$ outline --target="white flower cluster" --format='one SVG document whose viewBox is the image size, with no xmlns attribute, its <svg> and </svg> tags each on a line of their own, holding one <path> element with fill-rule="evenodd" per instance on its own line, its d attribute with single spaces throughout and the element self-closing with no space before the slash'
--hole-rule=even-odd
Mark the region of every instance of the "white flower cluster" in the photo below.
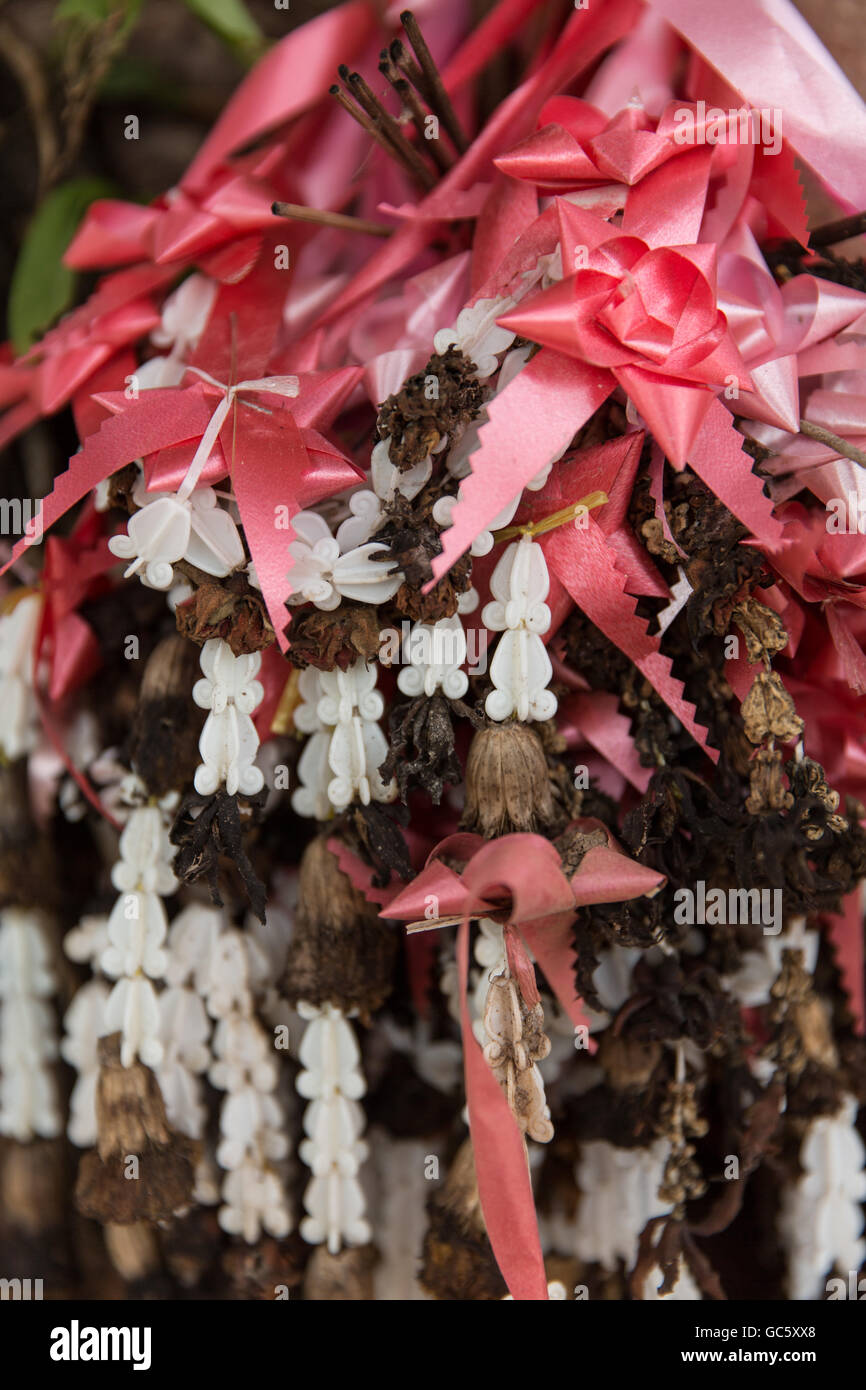
<svg viewBox="0 0 866 1390">
<path fill-rule="evenodd" d="M 62 1128 L 55 1077 L 52 1068 L 58 1050 L 54 1013 L 49 1001 L 56 987 L 44 925 L 37 913 L 9 906 L 0 915 L 0 1134 L 21 1142 L 58 1136 Z"/>
<path fill-rule="evenodd" d="M 220 506 L 214 489 L 206 486 L 195 488 L 188 496 L 164 492 L 148 492 L 142 475 L 131 494 L 139 509 L 129 519 L 126 535 L 110 537 L 109 548 L 118 558 L 130 561 L 123 577 L 139 574 L 146 587 L 162 590 L 170 589 L 174 581 L 173 565 L 182 559 L 213 576 L 224 577 L 247 562 L 238 528 L 230 512 Z"/>
<path fill-rule="evenodd" d="M 227 1093 L 220 1111 L 220 1140 L 216 1152 L 217 1163 L 227 1172 L 222 1184 L 218 1221 L 224 1230 L 253 1244 L 263 1231 L 280 1239 L 292 1228 L 282 1180 L 274 1164 L 285 1158 L 288 1149 L 283 1108 L 275 1093 L 280 1077 L 272 1043 L 254 1013 L 253 978 L 267 974 L 267 968 L 251 935 L 226 926 L 221 911 L 193 903 L 181 911 L 171 925 L 165 989 L 159 999 L 165 1053 L 157 1074 L 171 1124 L 192 1137 L 201 1138 L 206 1112 L 201 1099 L 201 1075 L 206 1071 L 212 1086 Z M 211 1038 L 211 1019 L 217 1022 Z"/>
<path fill-rule="evenodd" d="M 546 687 L 552 676 L 552 666 L 541 636 L 551 624 L 551 612 L 545 601 L 549 590 L 549 576 L 543 551 L 527 534 L 506 548 L 491 576 L 490 589 L 495 598 L 483 609 L 482 618 L 488 629 L 502 632 L 488 672 L 495 689 L 488 694 L 485 704 L 486 713 L 492 720 L 501 721 L 514 715 L 521 721 L 551 719 L 557 710 L 557 698 Z"/>
<path fill-rule="evenodd" d="M 280 1074 L 271 1043 L 255 1016 L 249 978 L 249 942 L 242 932 L 232 929 L 219 936 L 212 988 L 208 996 L 208 1010 L 218 1020 L 212 1041 L 215 1060 L 208 1073 L 212 1085 L 228 1093 L 220 1111 L 220 1140 L 216 1155 L 219 1165 L 228 1171 L 222 1187 L 223 1204 L 218 1215 L 220 1226 L 230 1234 L 241 1235 L 249 1244 L 258 1239 L 262 1230 L 279 1239 L 288 1234 L 292 1223 L 281 1178 L 273 1165 L 287 1156 L 288 1142 L 285 1134 L 283 1109 L 275 1093 Z"/>
<path fill-rule="evenodd" d="M 64 1034 L 60 1049 L 63 1059 L 79 1072 L 71 1096 L 67 1134 L 72 1143 L 83 1148 L 92 1146 L 97 1142 L 96 1094 L 99 1071 L 98 1048 L 99 1039 L 104 1033 L 105 1007 L 111 990 L 103 979 L 95 978 L 88 981 L 76 991 L 64 1017 Z M 90 963 L 97 972 L 100 959 L 108 945 L 107 916 L 90 915 L 82 918 L 76 927 L 65 935 L 63 944 L 66 955 L 78 964 Z"/>
<path fill-rule="evenodd" d="M 846 1097 L 837 1115 L 819 1117 L 810 1121 L 799 1154 L 803 1176 L 783 1191 L 780 1230 L 788 1255 L 788 1298 L 798 1301 L 823 1299 L 827 1272 L 859 1270 L 866 1254 L 862 1203 L 866 1198 L 866 1151 L 856 1127 L 857 1104 L 853 1097 Z"/>
<path fill-rule="evenodd" d="M 42 608 L 42 597 L 36 593 L 20 599 L 10 611 L 0 618 L 0 705 L 3 715 L 0 731 L 0 751 L 7 760 L 13 761 L 32 751 L 38 742 L 38 714 L 33 689 L 33 659 Z"/>
<path fill-rule="evenodd" d="M 296 1082 L 298 1092 L 310 1102 L 305 1111 L 303 1124 L 306 1137 L 298 1150 L 301 1158 L 314 1174 L 302 1198 L 307 1215 L 300 1225 L 301 1236 L 312 1245 L 327 1242 L 329 1251 L 334 1255 L 345 1245 L 365 1244 L 371 1239 L 371 1229 L 364 1218 L 365 1202 L 357 1174 L 367 1155 L 367 1145 L 361 1138 L 365 1116 L 358 1102 L 366 1087 L 359 1068 L 360 1054 L 354 1032 L 342 1010 L 328 1003 L 321 1009 L 302 1001 L 297 1012 L 309 1022 L 300 1046 L 300 1060 L 304 1068 Z"/>
<path fill-rule="evenodd" d="M 168 959 L 164 946 L 168 923 L 161 898 L 176 891 L 178 884 L 170 866 L 173 854 L 163 813 L 157 805 L 134 808 L 120 837 L 120 857 L 112 870 L 112 883 L 120 894 L 109 917 L 107 927 L 109 946 L 101 953 L 100 964 L 106 976 L 117 981 L 105 1006 L 102 1033 L 121 1032 L 121 1062 L 127 1068 L 138 1056 L 145 1065 L 156 1068 L 163 1059 L 163 1046 L 160 1040 L 161 1021 L 158 1000 L 151 981 L 163 978 Z"/>
<path fill-rule="evenodd" d="M 333 536 L 327 522 L 317 512 L 301 511 L 293 516 L 292 523 L 297 538 L 288 545 L 294 563 L 289 573 L 292 590 L 289 601 L 292 605 L 311 601 L 319 610 L 330 611 L 336 609 L 344 598 L 377 604 L 392 598 L 403 582 L 403 574 L 394 570 L 394 562 L 380 559 L 389 549 L 383 542 L 370 542 L 341 550 L 341 541 Z M 355 509 L 353 517 L 356 522 L 369 520 L 370 506 L 368 493 L 362 492 L 353 497 Z M 343 539 L 350 541 L 354 532 L 347 521 L 340 529 Z"/>
<path fill-rule="evenodd" d="M 468 675 L 459 669 L 466 660 L 467 650 L 465 631 L 459 617 L 455 615 L 450 618 L 441 619 L 432 624 L 414 623 L 407 644 L 408 663 L 401 668 L 397 678 L 398 687 L 405 695 L 416 696 L 423 694 L 429 698 L 440 689 L 449 699 L 460 699 L 468 690 Z"/>
<path fill-rule="evenodd" d="M 303 702 L 294 711 L 295 726 L 309 736 L 298 763 L 298 775 L 301 785 L 293 792 L 292 805 L 297 814 L 325 820 L 333 810 L 344 810 L 356 794 L 365 806 L 372 801 L 385 802 L 393 800 L 397 792 L 394 781 L 386 785 L 377 771 L 387 755 L 387 741 L 377 722 L 384 710 L 384 699 L 376 687 L 377 667 L 360 659 L 343 672 L 339 668 L 325 673 L 309 667 L 300 674 L 298 685 Z"/>
<path fill-rule="evenodd" d="M 193 699 L 198 706 L 209 711 L 199 741 L 199 750 L 203 761 L 196 770 L 194 785 L 199 795 L 212 795 L 223 782 L 229 794 L 255 795 L 264 785 L 263 772 L 254 765 L 259 746 L 259 739 L 251 715 L 264 698 L 264 687 L 255 679 L 261 664 L 260 652 L 235 657 L 227 643 L 216 637 L 204 643 L 199 661 L 204 675 L 193 687 Z"/>
<path fill-rule="evenodd" d="M 608 1271 L 614 1271 L 620 1258 L 628 1271 L 632 1269 L 636 1261 L 640 1236 L 648 1222 L 655 1217 L 669 1214 L 673 1208 L 659 1198 L 658 1193 L 670 1147 L 668 1140 L 659 1138 L 648 1148 L 625 1149 L 601 1140 L 590 1141 L 582 1145 L 575 1175 L 581 1195 L 574 1235 L 574 1252 L 581 1261 L 597 1261 Z"/>
<path fill-rule="evenodd" d="M 499 365 L 499 355 L 511 347 L 515 338 L 514 332 L 498 326 L 496 320 L 515 307 L 516 301 L 508 296 L 477 300 L 473 306 L 460 310 L 455 327 L 439 330 L 434 337 L 434 349 L 437 354 L 443 354 L 451 347 L 457 347 L 474 365 L 478 379 L 486 379 L 495 373 Z"/>
</svg>

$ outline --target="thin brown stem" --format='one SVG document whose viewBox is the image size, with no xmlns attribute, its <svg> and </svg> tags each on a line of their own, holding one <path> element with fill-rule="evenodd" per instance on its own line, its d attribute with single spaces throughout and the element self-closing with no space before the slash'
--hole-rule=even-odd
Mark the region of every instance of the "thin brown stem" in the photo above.
<svg viewBox="0 0 866 1390">
<path fill-rule="evenodd" d="M 457 150 L 462 154 L 468 147 L 469 142 L 460 124 L 438 70 L 424 39 L 417 21 L 411 10 L 405 10 L 401 14 L 400 18 L 432 95 L 431 107 L 440 117 Z"/>
<path fill-rule="evenodd" d="M 0 57 L 12 71 L 23 93 L 35 135 L 39 173 L 39 194 L 40 198 L 49 185 L 52 173 L 58 161 L 59 144 L 53 117 L 53 103 L 45 73 L 34 51 L 5 20 L 0 20 Z"/>
<path fill-rule="evenodd" d="M 441 171 L 445 172 L 452 166 L 453 161 L 440 140 L 428 139 L 427 115 L 416 91 L 405 77 L 400 74 L 387 52 L 383 51 L 379 65 L 379 70 L 392 86 L 411 119 L 420 140 L 425 140 L 425 146 Z"/>
<path fill-rule="evenodd" d="M 393 229 L 386 225 L 332 211 L 315 209 L 290 203 L 276 202 L 272 204 L 272 211 L 275 215 L 322 226 L 326 226 L 383 237 L 387 237 L 393 234 Z"/>
<path fill-rule="evenodd" d="M 348 85 L 355 99 L 377 127 L 381 129 L 392 145 L 394 154 L 427 191 L 435 185 L 436 177 L 421 158 L 418 152 L 406 139 L 396 120 L 387 112 L 360 73 L 356 72 L 349 73 L 341 67 L 340 75 Z"/>
<path fill-rule="evenodd" d="M 848 441 L 820 425 L 801 419 L 799 423 L 800 427 L 800 433 L 809 437 L 830 447 L 838 454 L 848 458 L 866 469 L 866 454 Z"/>
</svg>

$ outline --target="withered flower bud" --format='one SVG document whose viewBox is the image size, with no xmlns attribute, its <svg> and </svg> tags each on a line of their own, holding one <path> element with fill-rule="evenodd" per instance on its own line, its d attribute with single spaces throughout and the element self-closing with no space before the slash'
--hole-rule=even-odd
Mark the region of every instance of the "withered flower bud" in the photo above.
<svg viewBox="0 0 866 1390">
<path fill-rule="evenodd" d="M 198 653 L 193 645 L 178 635 L 171 635 L 157 645 L 146 664 L 130 740 L 130 760 L 152 796 L 161 797 L 191 782 L 199 759 L 198 738 L 204 715 L 192 700 L 191 692 L 198 675 Z"/>
<path fill-rule="evenodd" d="M 246 575 L 237 572 L 221 582 L 207 577 L 197 583 L 194 593 L 177 606 L 175 615 L 178 633 L 201 645 L 214 637 L 226 641 L 236 657 L 268 648 L 274 642 L 274 631 L 261 595 L 250 585 Z"/>
<path fill-rule="evenodd" d="M 433 1195 L 428 1205 L 430 1220 L 424 1243 L 420 1281 L 425 1290 L 439 1300 L 499 1301 L 508 1291 L 493 1255 L 481 1210 L 471 1140 L 466 1139 L 456 1154 L 443 1187 Z"/>
<path fill-rule="evenodd" d="M 754 598 L 750 597 L 734 606 L 731 617 L 743 634 L 746 642 L 748 659 L 750 663 L 771 658 L 775 654 L 784 649 L 788 641 L 788 634 L 779 616 L 771 609 Z"/>
<path fill-rule="evenodd" d="M 754 744 L 762 743 L 768 736 L 785 743 L 800 737 L 804 727 L 803 720 L 797 715 L 792 698 L 775 671 L 758 673 L 742 704 L 741 711 L 747 737 Z"/>
<path fill-rule="evenodd" d="M 168 1125 L 164 1103 L 154 1072 L 138 1062 L 125 1069 L 120 1062 L 120 1034 L 114 1034 L 99 1041 L 100 1069 L 96 1101 L 99 1140 L 96 1149 L 82 1156 L 76 1187 L 76 1203 L 81 1214 L 106 1224 L 122 1225 L 165 1219 L 191 1202 L 197 1146 L 185 1137 L 174 1132 Z"/>
<path fill-rule="evenodd" d="M 345 1248 L 335 1254 L 330 1253 L 325 1245 L 320 1245 L 315 1250 L 308 1264 L 304 1280 L 303 1293 L 305 1301 L 370 1301 L 374 1300 L 373 1271 L 377 1258 L 375 1248 L 371 1245 Z"/>
<path fill-rule="evenodd" d="M 544 834 L 555 827 L 557 816 L 548 767 L 540 738 L 530 726 L 518 721 L 477 730 L 472 740 L 467 761 L 465 784 L 465 806 L 461 824 L 462 829 L 479 833 L 487 840 L 509 833 L 531 832 Z"/>
<path fill-rule="evenodd" d="M 780 750 L 759 749 L 750 766 L 750 793 L 745 804 L 750 814 L 758 814 L 765 811 L 776 812 L 791 809 L 794 798 L 783 783 L 782 755 Z"/>
<path fill-rule="evenodd" d="M 335 855 L 329 850 L 326 836 L 317 837 L 307 846 L 301 861 L 299 879 L 299 904 L 283 990 L 292 1004 L 303 999 L 319 1007 L 329 1002 L 347 1012 L 356 1007 L 363 1017 L 377 1010 L 391 991 L 393 966 L 397 945 L 397 931 L 379 918 L 375 904 L 369 903 L 340 869 Z"/>
</svg>

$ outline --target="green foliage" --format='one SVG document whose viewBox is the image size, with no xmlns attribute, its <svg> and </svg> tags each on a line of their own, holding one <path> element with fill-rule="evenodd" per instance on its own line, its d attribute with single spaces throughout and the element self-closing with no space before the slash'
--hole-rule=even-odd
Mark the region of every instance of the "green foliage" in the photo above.
<svg viewBox="0 0 866 1390">
<path fill-rule="evenodd" d="M 60 0 L 55 8 L 53 17 L 54 23 L 67 23 L 86 30 L 94 30 L 103 26 L 118 12 L 124 14 L 125 18 L 120 32 L 128 32 L 137 20 L 144 0 Z"/>
<path fill-rule="evenodd" d="M 259 56 L 265 46 L 265 39 L 258 25 L 241 0 L 185 0 L 186 6 L 243 59 L 249 61 Z"/>
<path fill-rule="evenodd" d="M 73 179 L 61 184 L 45 197 L 28 225 L 13 273 L 8 306 L 9 330 L 15 351 L 22 352 L 69 307 L 73 300 L 76 281 L 75 273 L 63 265 L 61 259 L 90 204 L 95 200 L 116 193 L 114 186 L 103 179 L 89 177 Z"/>
</svg>

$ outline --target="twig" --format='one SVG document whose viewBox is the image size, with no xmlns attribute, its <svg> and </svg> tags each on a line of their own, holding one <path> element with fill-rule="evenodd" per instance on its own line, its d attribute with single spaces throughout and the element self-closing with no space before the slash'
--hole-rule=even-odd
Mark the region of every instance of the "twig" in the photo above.
<svg viewBox="0 0 866 1390">
<path fill-rule="evenodd" d="M 24 95 L 35 135 L 39 169 L 39 198 L 49 185 L 51 172 L 57 163 L 59 151 L 59 142 L 52 115 L 52 103 L 47 80 L 39 59 L 34 52 L 5 20 L 0 19 L 0 56 L 15 75 Z"/>
<path fill-rule="evenodd" d="M 274 202 L 271 209 L 274 214 L 295 220 L 383 237 L 387 237 L 393 234 L 393 229 L 386 225 L 331 211 L 315 209 L 290 203 Z"/>
<path fill-rule="evenodd" d="M 457 150 L 462 154 L 468 147 L 469 142 L 463 131 L 435 63 L 424 39 L 417 21 L 411 10 L 404 10 L 400 16 L 401 22 L 411 43 L 429 88 L 428 101 L 432 108 L 440 117 Z"/>
<path fill-rule="evenodd" d="M 848 458 L 866 469 L 866 454 L 848 441 L 822 426 L 801 419 L 799 423 L 800 433 L 807 436 L 832 448 L 837 453 Z"/>
<path fill-rule="evenodd" d="M 360 73 L 348 71 L 345 67 L 340 67 L 340 76 L 348 85 L 357 102 L 372 120 L 383 132 L 393 147 L 393 152 L 412 175 L 428 190 L 436 184 L 435 176 L 422 160 L 418 152 L 406 139 L 396 120 L 386 111 Z"/>
<path fill-rule="evenodd" d="M 379 70 L 391 84 L 402 103 L 405 111 L 410 115 L 419 139 L 424 140 L 429 152 L 441 171 L 445 172 L 452 167 L 453 162 L 442 142 L 437 139 L 428 139 L 426 122 L 427 115 L 416 91 L 405 77 L 400 75 L 387 50 L 383 50 L 380 56 Z"/>
</svg>

